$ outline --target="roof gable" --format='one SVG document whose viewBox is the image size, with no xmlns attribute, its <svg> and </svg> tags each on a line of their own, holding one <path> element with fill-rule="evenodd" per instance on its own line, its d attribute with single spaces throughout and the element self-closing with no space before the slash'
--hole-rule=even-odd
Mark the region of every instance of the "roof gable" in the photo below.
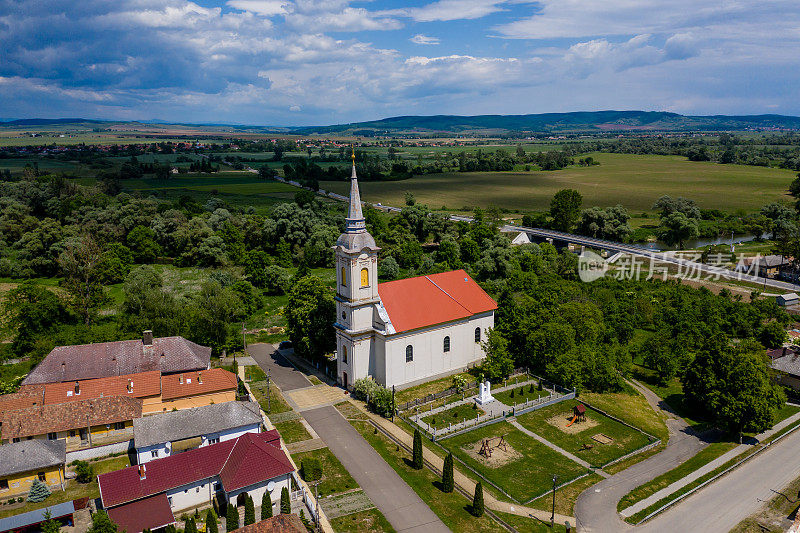
<svg viewBox="0 0 800 533">
<path fill-rule="evenodd" d="M 402 332 L 466 318 L 481 313 L 491 311 L 497 308 L 496 302 L 462 269 L 448 272 L 393 281 L 379 284 L 378 289 L 381 301 L 388 314 L 395 331 Z"/>
</svg>

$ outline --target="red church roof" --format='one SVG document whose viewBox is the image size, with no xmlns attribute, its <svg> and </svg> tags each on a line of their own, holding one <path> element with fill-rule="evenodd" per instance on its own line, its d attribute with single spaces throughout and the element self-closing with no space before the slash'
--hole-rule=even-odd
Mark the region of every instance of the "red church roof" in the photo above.
<svg viewBox="0 0 800 533">
<path fill-rule="evenodd" d="M 468 317 L 497 309 L 497 304 L 463 269 L 448 272 L 393 281 L 379 284 L 378 289 L 381 300 L 396 332 L 401 332 L 444 323 Z"/>
<path fill-rule="evenodd" d="M 160 459 L 156 459 L 142 465 L 129 467 L 98 476 L 101 498 L 105 508 L 112 507 L 154 495 L 204 479 L 219 475 L 223 488 L 228 492 L 286 474 L 294 470 L 287 456 L 280 447 L 278 431 L 274 430 L 258 434 L 247 433 L 235 439 L 199 448 Z"/>
</svg>

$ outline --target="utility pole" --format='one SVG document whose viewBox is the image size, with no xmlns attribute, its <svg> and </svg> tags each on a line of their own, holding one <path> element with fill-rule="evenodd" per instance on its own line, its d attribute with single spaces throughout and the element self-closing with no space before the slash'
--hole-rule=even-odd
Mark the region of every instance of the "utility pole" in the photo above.
<svg viewBox="0 0 800 533">
<path fill-rule="evenodd" d="M 551 526 L 550 524 L 551 530 L 554 526 L 555 506 L 556 482 L 557 484 L 557 475 L 553 475 L 553 490 L 552 503 L 551 522 Z"/>
<path fill-rule="evenodd" d="M 392 419 L 391 417 L 392 422 L 394 421 L 394 417 L 396 409 L 395 396 L 395 385 L 393 385 L 392 388 Z"/>
<path fill-rule="evenodd" d="M 268 414 L 271 414 L 271 397 L 270 393 L 271 385 L 270 386 L 271 380 L 271 369 L 268 368 L 267 377 L 267 387 L 268 409 Z"/>
</svg>

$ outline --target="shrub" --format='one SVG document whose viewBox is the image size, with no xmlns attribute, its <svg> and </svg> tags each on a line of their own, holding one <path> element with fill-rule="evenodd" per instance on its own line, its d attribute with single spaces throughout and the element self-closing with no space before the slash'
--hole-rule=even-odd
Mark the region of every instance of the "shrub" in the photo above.
<svg viewBox="0 0 800 533">
<path fill-rule="evenodd" d="M 280 504 L 281 514 L 291 514 L 291 505 L 289 492 L 287 488 L 283 487 L 281 494 L 281 502 Z"/>
<path fill-rule="evenodd" d="M 368 408 L 375 413 L 384 417 L 391 417 L 393 412 L 392 395 L 391 390 L 387 389 L 376 382 L 370 377 L 357 379 L 353 384 L 353 389 L 352 394 L 354 398 L 367 402 Z"/>
<path fill-rule="evenodd" d="M 215 513 L 213 509 L 209 509 L 206 514 L 206 533 L 218 533 L 218 529 L 217 518 Z"/>
<path fill-rule="evenodd" d="M 226 519 L 226 532 L 229 533 L 239 528 L 239 517 L 238 510 L 235 505 L 229 503 L 227 504 Z"/>
<path fill-rule="evenodd" d="M 419 429 L 415 429 L 413 439 L 412 464 L 413 469 L 422 469 L 424 465 L 423 458 L 422 437 Z"/>
<path fill-rule="evenodd" d="M 448 493 L 453 492 L 454 486 L 453 458 L 452 453 L 448 453 L 444 461 L 443 471 L 442 478 L 442 488 L 443 492 Z"/>
<path fill-rule="evenodd" d="M 269 491 L 265 490 L 263 497 L 262 495 L 261 510 L 261 520 L 264 520 L 273 516 L 273 510 L 271 496 Z"/>
<path fill-rule="evenodd" d="M 510 398 L 514 398 L 515 394 L 515 391 L 512 389 L 510 392 Z"/>
<path fill-rule="evenodd" d="M 185 521 L 184 533 L 198 533 L 198 532 L 194 518 L 189 518 L 189 519 Z"/>
<path fill-rule="evenodd" d="M 484 513 L 484 503 L 482 485 L 479 481 L 476 485 L 474 494 L 473 501 L 470 511 L 475 517 L 481 517 Z"/>
<path fill-rule="evenodd" d="M 50 496 L 51 492 L 47 486 L 37 478 L 34 480 L 28 495 L 27 500 L 34 503 L 41 502 Z"/>
<path fill-rule="evenodd" d="M 538 391 L 542 391 L 543 389 L 543 385 L 541 380 L 539 380 L 538 385 Z"/>
<path fill-rule="evenodd" d="M 255 524 L 255 512 L 253 499 L 248 495 L 245 501 L 244 526 Z"/>
<path fill-rule="evenodd" d="M 80 483 L 90 483 L 94 478 L 94 468 L 91 464 L 86 461 L 79 460 L 74 462 L 76 473 L 76 481 Z"/>
<path fill-rule="evenodd" d="M 531 383 L 529 388 L 529 392 L 532 393 L 533 393 L 535 389 L 534 390 L 534 386 L 533 383 Z"/>
<path fill-rule="evenodd" d="M 306 458 L 301 461 L 301 476 L 307 482 L 319 480 L 322 476 L 322 467 L 318 458 Z"/>
</svg>

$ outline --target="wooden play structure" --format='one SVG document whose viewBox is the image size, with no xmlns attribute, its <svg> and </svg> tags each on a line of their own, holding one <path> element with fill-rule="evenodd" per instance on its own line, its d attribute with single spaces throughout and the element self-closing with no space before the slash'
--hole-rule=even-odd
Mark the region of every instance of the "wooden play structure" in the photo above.
<svg viewBox="0 0 800 533">
<path fill-rule="evenodd" d="M 506 452 L 508 451 L 507 446 L 505 439 L 505 434 L 498 437 L 483 438 L 480 451 L 478 453 L 486 458 L 490 458 L 492 454 L 492 450 L 498 448 Z M 494 440 L 498 441 L 493 447 L 492 444 Z"/>
<path fill-rule="evenodd" d="M 573 417 L 571 421 L 567 425 L 569 428 L 573 423 L 578 422 L 582 422 L 586 420 L 586 407 L 582 404 L 578 404 L 573 407 Z"/>
</svg>

